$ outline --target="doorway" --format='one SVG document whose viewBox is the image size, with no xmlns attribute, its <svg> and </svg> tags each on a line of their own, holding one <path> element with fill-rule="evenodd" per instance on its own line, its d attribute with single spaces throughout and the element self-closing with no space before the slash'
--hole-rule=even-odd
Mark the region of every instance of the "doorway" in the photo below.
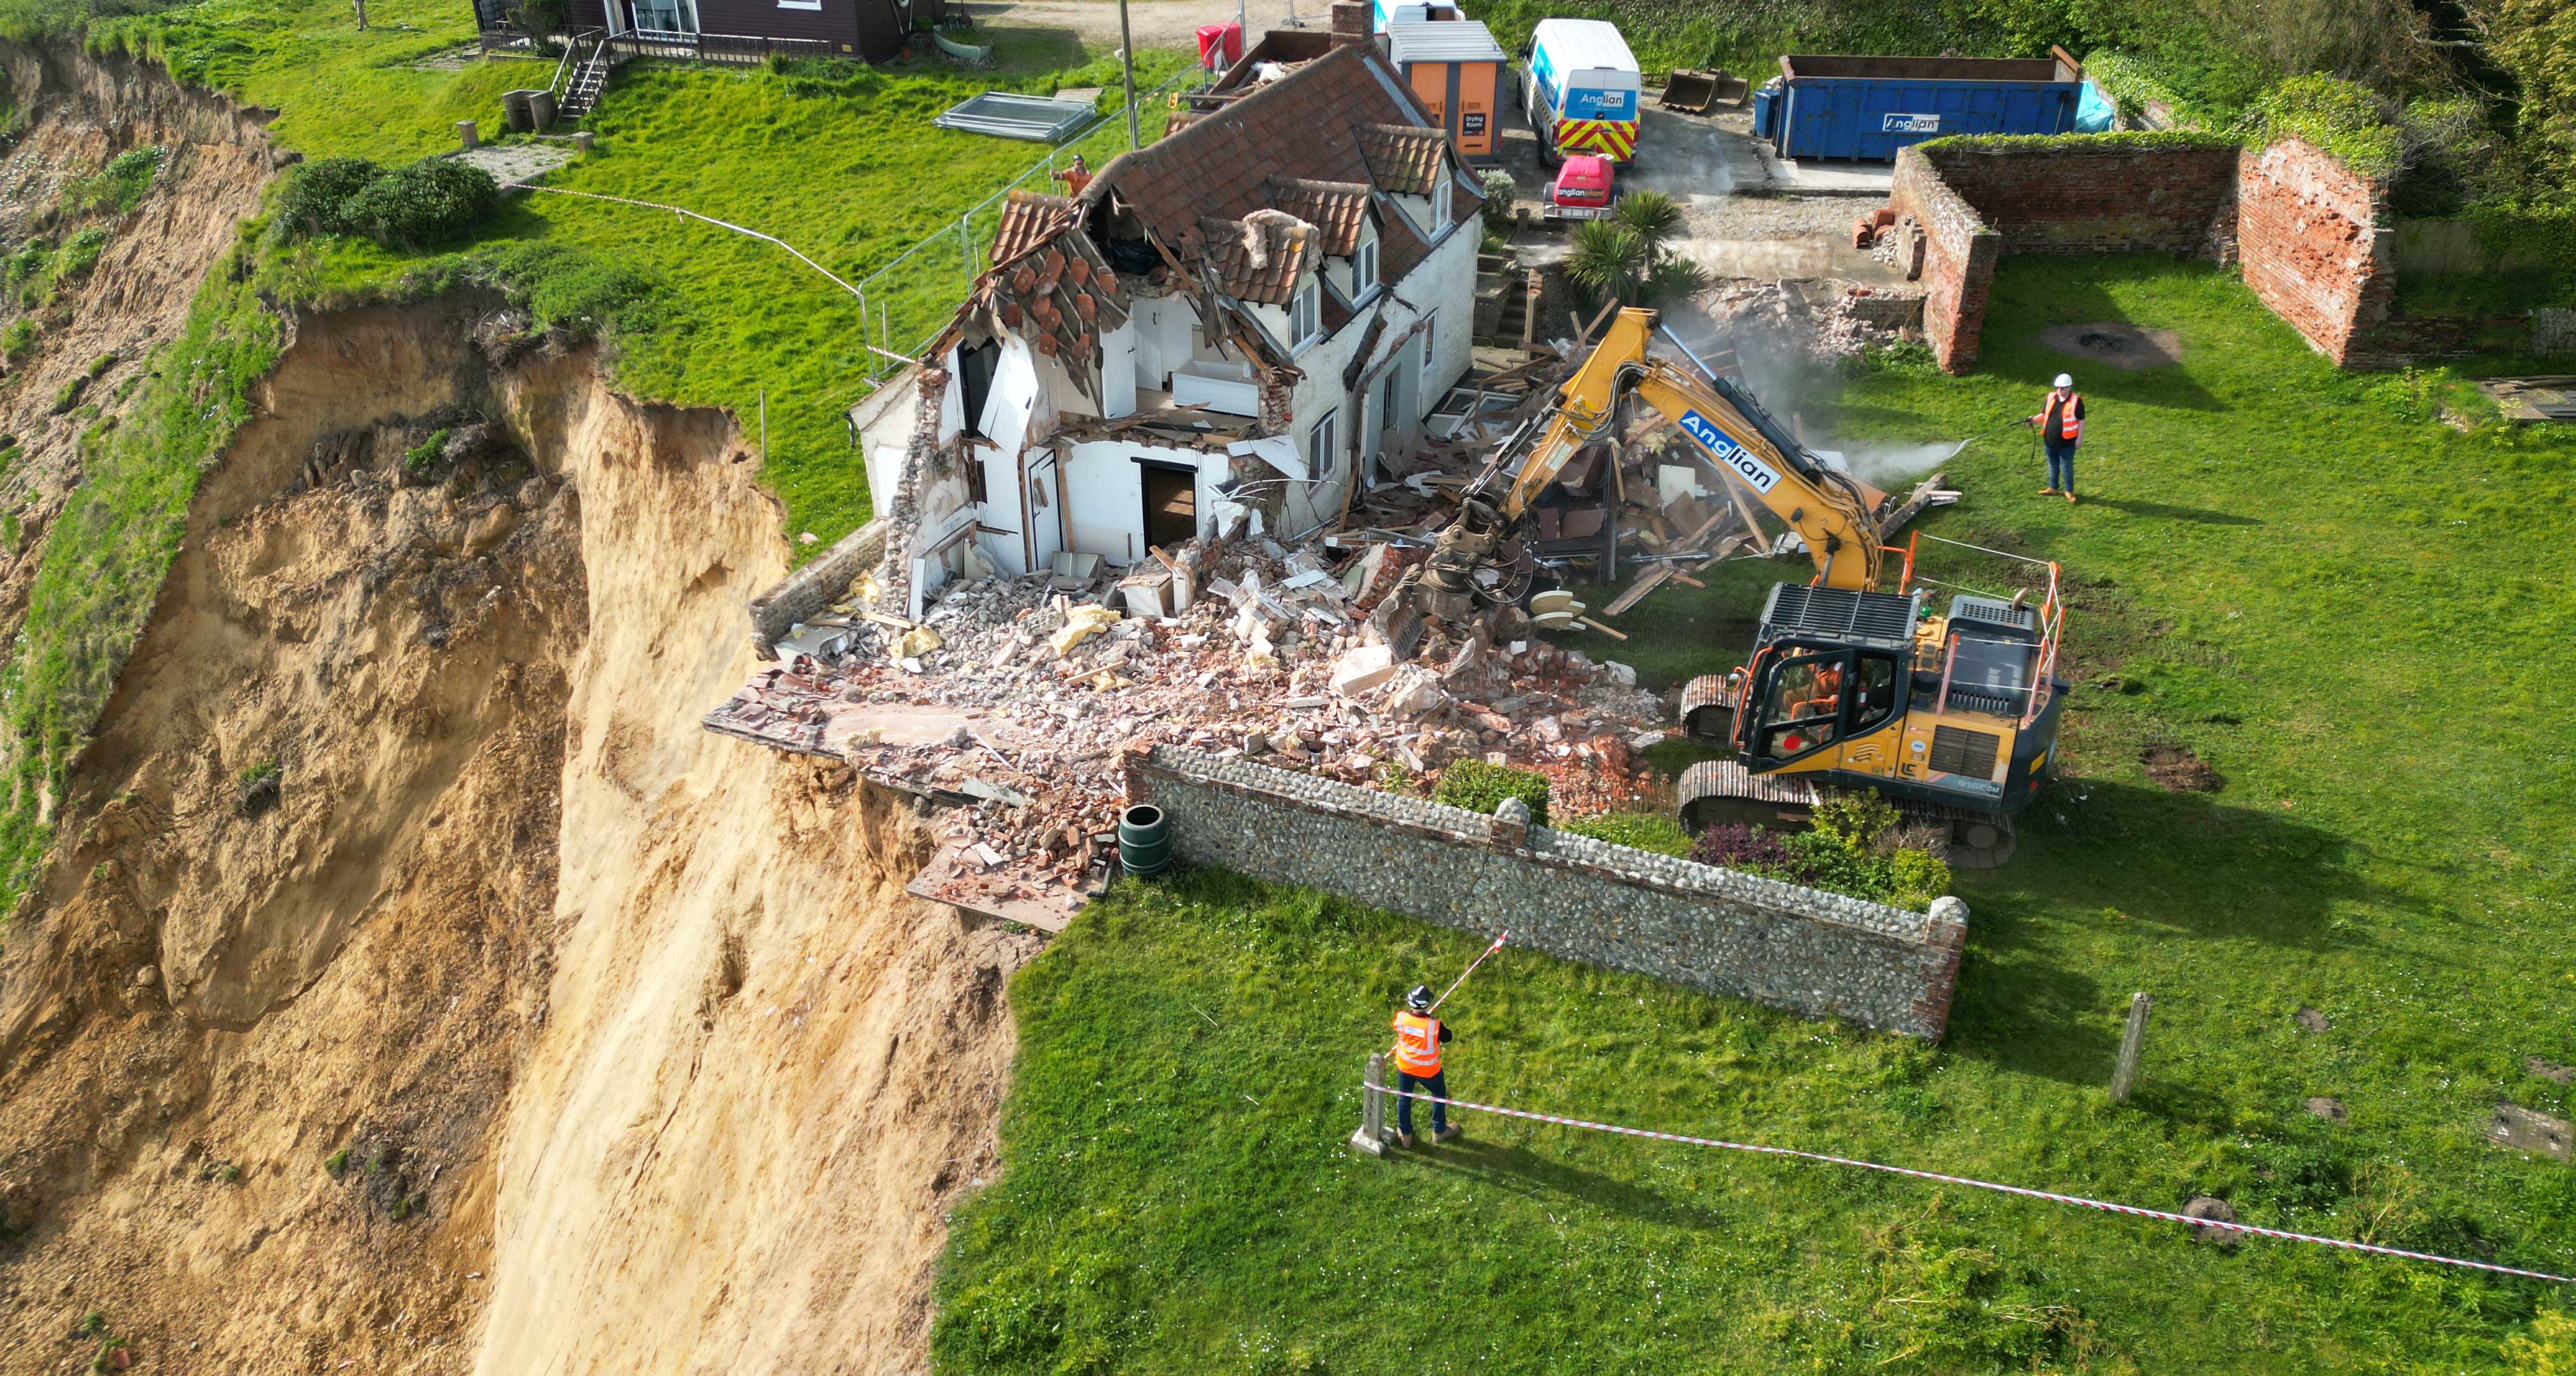
<svg viewBox="0 0 2576 1376">
<path fill-rule="evenodd" d="M 1143 527 L 1147 545 L 1171 549 L 1196 538 L 1195 469 L 1146 463 L 1140 465 L 1143 507 Z"/>
</svg>

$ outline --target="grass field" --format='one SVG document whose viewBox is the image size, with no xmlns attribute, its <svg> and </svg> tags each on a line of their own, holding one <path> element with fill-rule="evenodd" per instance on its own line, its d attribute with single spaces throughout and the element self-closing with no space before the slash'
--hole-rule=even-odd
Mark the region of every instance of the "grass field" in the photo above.
<svg viewBox="0 0 2576 1376">
<path fill-rule="evenodd" d="M 996 32 L 998 66 L 975 72 L 917 58 L 878 68 L 834 62 L 794 63 L 784 72 L 639 63 L 623 67 L 586 126 L 599 135 L 596 153 L 550 176 L 550 186 L 681 206 L 782 237 L 850 281 L 881 267 L 926 235 L 951 230 L 950 248 L 907 262 L 901 291 L 889 294 L 891 347 L 909 351 L 949 313 L 971 277 L 954 233 L 959 216 L 1047 155 L 1045 146 L 932 129 L 931 116 L 979 90 L 1117 85 L 1118 65 L 1059 29 Z M 848 295 L 771 245 L 648 210 L 539 194 L 518 200 L 482 240 L 559 242 L 639 273 L 657 289 L 655 307 L 615 339 L 620 384 L 647 398 L 733 408 L 751 432 L 762 394 L 769 400 L 769 479 L 788 507 L 788 529 L 831 541 L 866 519 L 870 502 L 841 414 L 865 392 L 871 367 L 857 305 Z M 271 134 L 309 157 L 358 156 L 394 163 L 454 147 L 453 122 L 471 117 L 496 134 L 503 90 L 546 84 L 554 66 L 518 58 L 472 62 L 452 71 L 422 62 L 472 40 L 472 7 L 451 0 L 376 0 L 361 34 L 342 0 L 208 0 L 176 11 L 96 25 L 92 42 L 149 52 L 182 77 L 280 111 Z M 268 277 L 299 303 L 330 304 L 441 283 L 469 246 L 412 254 L 346 241 L 296 255 Z M 1097 168 L 1124 144 L 1123 122 L 1109 119 L 1078 143 Z M 1180 70 L 1180 53 L 1139 53 L 1139 85 Z M 990 214 L 971 227 L 978 252 L 990 241 Z"/>
<path fill-rule="evenodd" d="M 2481 1129 L 2499 1099 L 2567 1116 L 2576 1102 L 2523 1058 L 2576 1063 L 2576 938 L 2569 934 L 2576 606 L 2550 556 L 2576 537 L 2566 479 L 2576 440 L 2493 428 L 2459 434 L 2434 417 L 2454 378 L 2337 375 L 2225 273 L 2167 262 L 2008 262 L 1999 275 L 1975 377 L 1888 368 L 1849 383 L 1838 415 L 1846 436 L 1922 441 L 1968 434 L 2030 411 L 2049 374 L 2074 365 L 2092 407 L 2079 507 L 2040 497 L 2024 439 L 1974 446 L 1948 466 L 1968 500 L 1929 523 L 1939 534 L 2063 561 L 2073 577 L 2074 702 L 2060 782 L 2027 815 L 2013 865 L 1959 876 L 1974 919 L 1948 1041 L 1930 1048 L 1507 951 L 1459 997 L 1452 1089 L 1464 1097 L 1672 1130 L 1805 1147 L 2168 1208 L 2214 1193 L 2252 1221 L 2576 1273 L 2576 1169 L 2489 1147 Z M 1403 988 L 1462 969 L 1477 941 L 1316 896 L 1208 873 L 1116 890 L 1019 976 L 1012 995 L 1022 1040 L 998 1181 L 956 1216 L 934 1353 L 945 1371 L 2472 1371 L 2501 1369 L 2508 1341 L 2565 1297 L 2533 1284 L 2287 1246 L 2199 1247 L 2170 1227 L 1812 1167 L 1476 1118 L 1462 1145 L 1379 1163 L 1347 1156 L 1359 1069 Z M 2182 333 L 2180 366 L 2119 374 L 2046 352 L 2034 336 L 2060 321 L 2125 321 Z M 1623 624 L 1710 634 L 1750 622 L 1759 586 L 1739 578 L 1687 598 L 1661 592 Z M 2122 1108 L 2103 1089 L 2131 990 L 2158 996 L 2141 1088 Z M 2148 745 L 2192 748 L 2225 779 L 2217 793 L 2167 794 L 2141 774 Z M 1735 663 L 1739 642 L 1697 649 L 1621 647 L 1663 677 Z M 1934 575 L 1991 582 L 1990 562 L 1936 562 Z M 2329 1123 L 2302 1108 L 2311 1095 L 2340 1099 L 2350 1117 Z"/>
</svg>

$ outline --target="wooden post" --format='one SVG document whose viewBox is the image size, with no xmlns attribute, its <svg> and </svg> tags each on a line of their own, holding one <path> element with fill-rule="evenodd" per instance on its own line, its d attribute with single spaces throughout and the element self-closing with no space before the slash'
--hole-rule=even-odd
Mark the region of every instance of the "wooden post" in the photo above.
<svg viewBox="0 0 2576 1376">
<path fill-rule="evenodd" d="M 2144 992 L 2135 992 L 2133 996 L 2110 1090 L 2114 1103 L 2125 1103 L 2134 1089 L 2143 1039 L 2152 1003 L 2151 996 Z"/>
<path fill-rule="evenodd" d="M 1363 1102 L 1363 1123 L 1349 1140 L 1349 1145 L 1355 1150 L 1374 1156 L 1383 1156 L 1386 1151 L 1385 1107 L 1388 1055 L 1383 1051 L 1369 1056 L 1364 1073 Z"/>
</svg>

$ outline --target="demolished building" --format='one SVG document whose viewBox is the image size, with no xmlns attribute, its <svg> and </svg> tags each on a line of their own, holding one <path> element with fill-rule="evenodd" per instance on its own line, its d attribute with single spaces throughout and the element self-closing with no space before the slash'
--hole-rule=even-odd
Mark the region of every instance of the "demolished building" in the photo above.
<svg viewBox="0 0 2576 1376">
<path fill-rule="evenodd" d="M 949 579 L 1043 572 L 1067 554 L 1127 567 L 1161 549 L 1235 530 L 1295 537 L 1336 520 L 1371 467 L 1420 443 L 1423 418 L 1468 368 L 1480 193 L 1463 157 L 1415 96 L 1365 40 L 1335 44 L 1310 61 L 1275 65 L 1257 89 L 1110 163 L 1075 197 L 1012 193 L 983 271 L 918 368 L 853 411 L 873 492 L 885 494 L 884 606 L 919 617 L 930 594 Z"/>
</svg>

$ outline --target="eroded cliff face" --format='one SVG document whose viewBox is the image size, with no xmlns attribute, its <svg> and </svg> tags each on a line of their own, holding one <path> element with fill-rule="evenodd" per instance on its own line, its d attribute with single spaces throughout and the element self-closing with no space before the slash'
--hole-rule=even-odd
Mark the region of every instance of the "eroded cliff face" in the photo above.
<svg viewBox="0 0 2576 1376">
<path fill-rule="evenodd" d="M 0 315 L 27 336 L 13 357 L 0 358 L 0 435 L 20 446 L 0 470 L 0 505 L 21 515 L 16 542 L 0 541 L 0 630 L 14 627 L 24 607 L 42 537 L 79 479 L 79 438 L 89 420 L 55 405 L 66 386 L 83 377 L 83 400 L 109 403 L 146 370 L 151 350 L 177 335 L 200 283 L 233 243 L 239 222 L 252 212 L 282 156 L 269 146 L 261 117 L 205 92 L 184 90 L 147 64 L 90 56 L 67 44 L 35 47 L 0 41 L 0 90 L 12 113 L 11 133 L 0 137 L 0 250 L 13 254 L 31 241 L 56 250 L 83 228 L 106 233 L 95 264 L 85 273 L 54 279 L 10 278 Z M 122 153 L 151 147 L 163 152 L 151 185 L 133 209 L 66 210 L 63 192 Z"/>
<path fill-rule="evenodd" d="M 965 926 L 900 892 L 930 844 L 907 802 L 829 769 L 705 734 L 695 720 L 748 670 L 742 606 L 786 567 L 777 513 L 726 418 L 621 398 L 585 352 L 486 350 L 494 302 L 458 300 L 300 321 L 254 419 L 198 493 L 183 554 L 65 799 L 62 853 L 41 900 L 0 941 L 0 1345 L 12 1370 L 87 1361 L 99 1339 L 67 1336 L 88 1312 L 166 1370 L 901 1371 L 923 1365 L 930 1274 L 950 1196 L 992 1169 L 993 1124 L 1013 1042 L 1001 989 L 1033 940 Z"/>
</svg>

